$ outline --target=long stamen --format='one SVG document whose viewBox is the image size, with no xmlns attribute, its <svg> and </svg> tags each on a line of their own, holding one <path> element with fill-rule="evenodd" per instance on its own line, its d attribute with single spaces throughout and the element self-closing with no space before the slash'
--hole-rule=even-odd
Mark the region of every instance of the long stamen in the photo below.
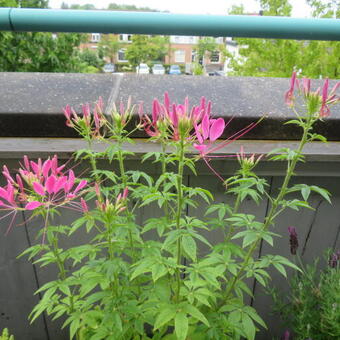
<svg viewBox="0 0 340 340">
<path fill-rule="evenodd" d="M 12 228 L 17 212 L 18 211 L 14 211 L 14 214 L 9 225 L 9 226 L 6 231 L 5 236 L 9 235 L 8 234 Z"/>
<path fill-rule="evenodd" d="M 206 164 L 213 173 L 224 183 L 225 181 L 217 171 L 210 165 L 208 160 L 205 158 L 202 159 L 204 160 Z"/>
</svg>

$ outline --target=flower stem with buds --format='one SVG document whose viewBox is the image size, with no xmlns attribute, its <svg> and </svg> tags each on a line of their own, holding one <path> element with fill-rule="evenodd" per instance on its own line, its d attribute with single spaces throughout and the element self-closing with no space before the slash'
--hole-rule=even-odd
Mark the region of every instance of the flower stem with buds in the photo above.
<svg viewBox="0 0 340 340">
<path fill-rule="evenodd" d="M 273 201 L 269 212 L 266 218 L 261 231 L 266 231 L 272 224 L 274 219 L 277 215 L 277 211 L 283 199 L 287 192 L 288 185 L 292 176 L 293 176 L 296 165 L 301 155 L 303 149 L 305 145 L 308 141 L 308 135 L 310 131 L 315 120 L 312 114 L 308 114 L 307 119 L 303 127 L 303 135 L 298 147 L 292 160 L 288 163 L 288 167 L 284 181 L 282 186 L 277 196 Z M 228 299 L 235 286 L 235 285 L 244 273 L 254 252 L 257 248 L 263 236 L 259 236 L 249 249 L 242 264 L 240 269 L 237 274 L 232 281 L 230 285 L 227 289 L 225 295 L 224 302 Z"/>
</svg>

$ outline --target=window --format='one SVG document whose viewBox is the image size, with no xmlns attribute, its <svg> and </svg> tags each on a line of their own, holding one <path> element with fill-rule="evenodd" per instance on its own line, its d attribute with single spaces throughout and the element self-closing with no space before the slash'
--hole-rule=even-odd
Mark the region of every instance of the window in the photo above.
<svg viewBox="0 0 340 340">
<path fill-rule="evenodd" d="M 219 51 L 215 51 L 211 53 L 210 59 L 211 63 L 219 63 L 220 61 L 220 53 Z"/>
<path fill-rule="evenodd" d="M 100 40 L 100 33 L 92 33 L 91 36 L 91 42 L 99 42 Z"/>
<path fill-rule="evenodd" d="M 118 61 L 123 62 L 127 61 L 125 55 L 125 53 L 126 49 L 120 49 L 118 52 Z"/>
<path fill-rule="evenodd" d="M 132 40 L 132 35 L 130 34 L 120 34 L 119 37 L 119 41 L 124 42 L 131 42 Z"/>
<path fill-rule="evenodd" d="M 196 61 L 197 54 L 196 51 L 192 51 L 191 57 L 191 61 L 194 62 Z"/>
<path fill-rule="evenodd" d="M 185 61 L 185 50 L 176 50 L 174 54 L 175 54 L 175 62 L 182 63 L 186 62 Z"/>
</svg>

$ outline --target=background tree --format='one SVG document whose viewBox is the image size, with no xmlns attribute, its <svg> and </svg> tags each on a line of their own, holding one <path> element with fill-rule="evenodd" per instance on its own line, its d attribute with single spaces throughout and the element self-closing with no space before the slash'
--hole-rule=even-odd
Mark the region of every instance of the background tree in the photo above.
<svg viewBox="0 0 340 340">
<path fill-rule="evenodd" d="M 150 52 L 150 58 L 154 61 L 164 61 L 165 56 L 168 55 L 171 50 L 170 40 L 170 36 L 154 36 L 149 39 Z"/>
<path fill-rule="evenodd" d="M 96 10 L 96 9 L 95 5 L 91 4 L 86 4 L 82 5 L 76 4 L 71 4 L 69 7 L 69 9 L 78 10 Z"/>
<path fill-rule="evenodd" d="M 241 57 L 230 57 L 229 67 L 233 69 L 232 74 L 242 76 L 260 76 L 283 77 L 289 77 L 294 68 L 304 76 L 312 78 L 317 78 L 321 76 L 332 78 L 338 78 L 340 73 L 340 42 L 312 41 L 302 41 L 279 39 L 250 39 L 240 38 L 236 40 L 240 46 L 239 52 Z M 288 0 L 260 0 L 261 7 L 265 16 L 291 16 L 292 7 Z M 332 0 L 327 3 L 317 0 L 307 0 L 311 7 L 314 17 L 340 17 L 339 12 L 340 3 Z M 229 14 L 245 14 L 244 8 L 240 6 L 233 6 Z"/>
<path fill-rule="evenodd" d="M 196 55 L 198 59 L 197 61 L 203 65 L 204 68 L 205 62 L 205 58 L 218 49 L 218 45 L 213 37 L 204 37 L 200 39 L 199 39 L 198 43 L 195 49 Z"/>
<path fill-rule="evenodd" d="M 110 59 L 110 63 L 114 63 L 116 58 L 116 55 L 123 44 L 122 44 L 118 41 L 118 37 L 117 35 L 107 34 L 101 34 L 101 39 L 98 45 L 99 54 Z"/>
<path fill-rule="evenodd" d="M 98 55 L 97 51 L 94 51 L 89 49 L 85 49 L 79 53 L 79 58 L 82 64 L 83 64 L 82 71 L 86 73 L 90 71 L 90 73 L 96 72 L 100 72 L 101 69 L 104 65 L 104 61 Z"/>
<path fill-rule="evenodd" d="M 82 35 L 66 33 L 60 34 L 56 36 L 50 33 L 30 32 L 0 32 L 0 71 L 48 72 L 75 72 L 79 71 L 79 60 L 77 48 L 82 40 Z M 19 6 L 29 8 L 46 8 L 48 5 L 48 1 L 38 0 L 0 0 L 0 7 L 6 7 L 10 6 L 15 7 Z"/>
<path fill-rule="evenodd" d="M 144 35 L 132 35 L 132 43 L 128 45 L 125 55 L 130 64 L 134 67 L 138 66 L 141 63 L 149 63 L 153 61 L 158 61 L 163 60 L 168 51 L 169 38 L 165 37 L 157 36 L 151 37 Z"/>
<path fill-rule="evenodd" d="M 158 12 L 158 10 L 149 8 L 150 7 L 138 7 L 134 5 L 127 5 L 112 3 L 109 3 L 108 8 L 106 9 L 111 10 L 134 11 L 139 11 L 154 12 Z"/>
</svg>

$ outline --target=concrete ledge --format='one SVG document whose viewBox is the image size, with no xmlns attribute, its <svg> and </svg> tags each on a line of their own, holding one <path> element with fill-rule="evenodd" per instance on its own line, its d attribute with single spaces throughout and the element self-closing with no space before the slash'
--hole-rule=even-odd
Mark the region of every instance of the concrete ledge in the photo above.
<svg viewBox="0 0 340 340">
<path fill-rule="evenodd" d="M 262 123 L 244 137 L 248 139 L 273 140 L 294 140 L 299 138 L 300 130 L 290 125 L 281 125 L 286 121 L 294 117 L 293 113 L 286 107 L 283 98 L 289 84 L 289 80 L 284 78 L 219 77 L 191 76 L 165 76 L 125 74 L 71 74 L 49 73 L 0 73 L 0 122 L 1 126 L 0 137 L 77 137 L 72 129 L 66 127 L 62 109 L 68 103 L 79 112 L 81 103 L 94 102 L 102 95 L 106 107 L 110 108 L 113 102 L 124 101 L 131 95 L 135 104 L 143 100 L 147 112 L 151 112 L 151 102 L 154 97 L 161 99 L 164 91 L 168 91 L 173 101 L 182 102 L 187 94 L 192 104 L 198 102 L 202 95 L 213 101 L 213 113 L 218 117 L 230 118 L 235 117 L 224 137 L 230 136 L 241 128 L 263 116 L 267 117 Z M 331 117 L 324 122 L 318 124 L 317 131 L 327 136 L 329 140 L 340 141 L 340 105 L 333 108 Z M 141 132 L 137 132 L 133 137 L 145 137 Z M 318 86 L 323 82 L 314 80 L 314 87 Z M 336 81 L 331 81 L 331 87 Z"/>
</svg>

